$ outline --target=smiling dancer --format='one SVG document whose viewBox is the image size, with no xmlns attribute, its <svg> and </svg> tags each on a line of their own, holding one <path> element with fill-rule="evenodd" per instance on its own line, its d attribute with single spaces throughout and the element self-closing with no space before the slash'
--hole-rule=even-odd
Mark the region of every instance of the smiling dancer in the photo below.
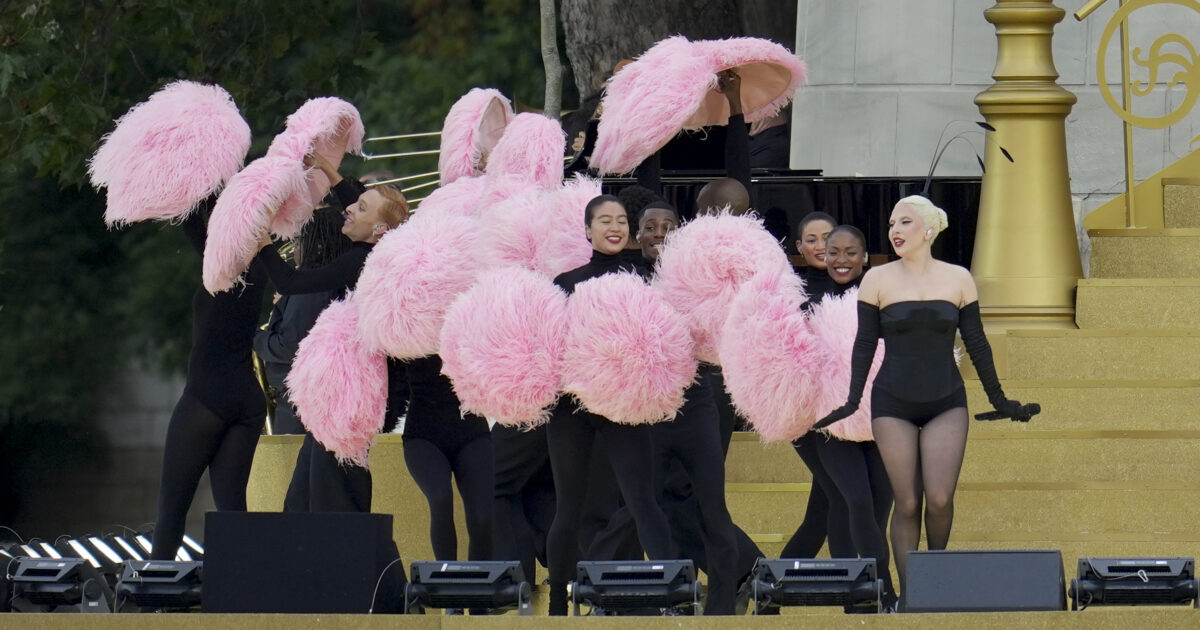
<svg viewBox="0 0 1200 630">
<path fill-rule="evenodd" d="M 889 239 L 900 260 L 871 269 L 863 278 L 858 297 L 858 329 L 852 353 L 852 375 L 847 402 L 814 425 L 817 430 L 852 414 L 859 405 L 880 336 L 888 348 L 873 387 L 871 406 L 873 432 L 895 494 L 896 508 L 892 520 L 892 546 L 903 589 L 908 551 L 918 548 L 923 505 L 928 549 L 939 550 L 947 547 L 953 519 L 953 499 L 964 454 L 969 424 L 964 385 L 954 357 L 955 330 L 959 331 L 993 408 L 1011 418 L 1023 413 L 1019 402 L 1006 398 L 999 382 L 981 320 L 977 289 L 968 269 L 933 259 L 930 248 L 937 234 L 947 227 L 946 213 L 922 196 L 909 196 L 896 203 L 889 221 Z"/>
</svg>

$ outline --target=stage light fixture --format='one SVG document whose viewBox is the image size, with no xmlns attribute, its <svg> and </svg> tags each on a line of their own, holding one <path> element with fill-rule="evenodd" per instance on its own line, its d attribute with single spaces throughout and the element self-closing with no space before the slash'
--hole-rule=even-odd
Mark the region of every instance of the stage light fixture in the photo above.
<svg viewBox="0 0 1200 630">
<path fill-rule="evenodd" d="M 458 562 L 434 562 L 412 562 L 409 582 L 405 588 L 404 610 L 408 613 L 422 614 L 425 608 L 440 608 L 485 609 L 490 612 L 517 609 L 521 616 L 532 616 L 531 601 L 531 588 L 518 561 Z"/>
<path fill-rule="evenodd" d="M 191 537 L 185 534 L 182 538 L 183 546 L 188 549 L 191 556 L 197 561 L 202 560 L 204 555 L 204 547 Z"/>
<path fill-rule="evenodd" d="M 119 535 L 109 535 L 109 543 L 114 543 L 116 547 L 120 548 L 127 559 L 140 561 L 146 559 L 134 544 Z"/>
<path fill-rule="evenodd" d="M 42 558 L 42 554 L 32 545 L 28 544 L 19 544 L 18 548 L 24 557 L 37 558 Z"/>
<path fill-rule="evenodd" d="M 191 561 L 129 561 L 124 564 L 116 589 L 116 600 L 121 603 L 131 602 L 140 608 L 155 609 L 188 609 L 200 606 L 202 601 L 202 571 L 203 563 Z"/>
<path fill-rule="evenodd" d="M 142 550 L 145 556 L 149 557 L 152 553 L 152 543 L 144 534 L 137 534 L 134 539 L 135 541 Z"/>
<path fill-rule="evenodd" d="M 1180 605 L 1190 603 L 1200 609 L 1200 582 L 1195 577 L 1194 558 L 1179 557 L 1171 558 L 1115 558 L 1079 557 L 1077 577 L 1072 580 L 1068 594 L 1071 599 L 1071 610 L 1079 610 L 1096 605 Z"/>
<path fill-rule="evenodd" d="M 37 546 L 44 557 L 51 559 L 62 559 L 63 557 L 60 552 L 47 542 L 38 542 Z"/>
<path fill-rule="evenodd" d="M 751 593 L 755 614 L 785 606 L 874 606 L 877 612 L 882 608 L 883 581 L 878 578 L 875 559 L 772 559 L 760 558 L 751 573 Z"/>
<path fill-rule="evenodd" d="M 39 612 L 61 612 L 104 613 L 111 612 L 112 591 L 105 580 L 87 560 L 76 558 L 52 559 L 25 557 L 12 559 L 9 573 L 12 597 L 11 605 L 14 612 L 34 613 Z"/>
<path fill-rule="evenodd" d="M 700 614 L 701 585 L 696 579 L 696 572 L 691 560 L 650 561 L 583 561 L 578 563 L 572 594 L 575 616 L 580 615 L 581 604 L 615 613 L 656 609 L 674 609 L 687 606 L 693 608 L 694 614 Z"/>
</svg>

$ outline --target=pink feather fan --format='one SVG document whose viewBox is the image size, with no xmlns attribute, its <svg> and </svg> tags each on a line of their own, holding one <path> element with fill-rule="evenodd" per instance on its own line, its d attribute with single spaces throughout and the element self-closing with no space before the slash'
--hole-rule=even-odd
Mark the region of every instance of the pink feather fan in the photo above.
<svg viewBox="0 0 1200 630">
<path fill-rule="evenodd" d="M 482 175 L 484 157 L 496 146 L 514 115 L 509 99 L 495 89 L 473 88 L 452 105 L 446 117 L 442 128 L 438 168 L 442 185 L 450 184 L 463 177 Z"/>
<path fill-rule="evenodd" d="M 813 411 L 821 364 L 818 345 L 806 322 L 801 306 L 806 299 L 801 280 L 790 270 L 769 269 L 755 275 L 740 287 L 732 301 L 720 347 L 720 353 L 725 385 L 737 410 L 767 442 L 789 442 L 804 434 L 819 417 Z"/>
<path fill-rule="evenodd" d="M 852 289 L 842 296 L 827 296 L 813 308 L 809 316 L 809 324 L 817 343 L 820 369 L 818 393 L 814 406 L 816 417 L 820 418 L 844 404 L 849 391 L 851 354 L 857 330 L 857 289 Z M 871 421 L 870 399 L 872 385 L 883 359 L 884 348 L 882 339 L 878 346 L 858 410 L 851 416 L 835 423 L 829 427 L 830 433 L 839 439 L 853 441 L 872 441 L 873 437 Z"/>
<path fill-rule="evenodd" d="M 514 177 L 543 189 L 553 189 L 562 184 L 566 141 L 565 134 L 559 122 L 542 115 L 533 113 L 522 113 L 513 118 L 489 156 L 486 170 L 490 179 L 494 176 L 501 178 Z"/>
<path fill-rule="evenodd" d="M 709 91 L 717 86 L 717 79 L 705 57 L 697 54 L 691 42 L 680 35 L 659 41 L 635 60 L 622 68 L 609 80 L 602 103 L 603 110 L 590 163 L 601 175 L 628 173 L 660 149 L 683 128 Z"/>
<path fill-rule="evenodd" d="M 304 186 L 303 166 L 298 162 L 282 157 L 264 157 L 256 160 L 232 178 L 217 200 L 208 223 L 208 233 L 203 262 L 203 284 L 210 293 L 225 291 L 233 287 L 259 250 L 259 243 L 266 234 L 274 212 L 285 200 Z"/>
<path fill-rule="evenodd" d="M 580 283 L 567 302 L 567 329 L 564 354 L 563 391 L 573 395 L 589 411 L 621 424 L 645 424 L 673 418 L 684 401 L 683 391 L 694 381 L 697 365 L 692 353 L 690 337 L 680 315 L 659 298 L 636 274 L 612 273 Z"/>
<path fill-rule="evenodd" d="M 476 249 L 480 228 L 478 220 L 460 216 L 418 213 L 412 220 L 386 233 L 374 247 L 367 259 L 356 286 L 354 299 L 359 310 L 359 337 L 367 347 L 401 360 L 413 359 L 437 353 L 444 314 L 456 297 L 473 284 L 481 265 Z"/>
<path fill-rule="evenodd" d="M 587 263 L 591 256 L 592 247 L 585 235 L 583 217 L 587 201 L 600 194 L 599 181 L 579 177 L 558 190 L 549 192 L 536 189 L 529 189 L 492 205 L 483 218 L 486 235 L 483 241 L 485 256 L 491 266 L 514 266 L 536 271 L 549 278 Z"/>
<path fill-rule="evenodd" d="M 370 448 L 384 424 L 387 404 L 388 376 L 385 356 L 369 350 L 356 338 L 357 314 L 350 297 L 333 303 L 323 311 L 308 334 L 301 342 L 286 382 L 298 416 L 315 439 L 336 455 L 339 461 L 366 467 Z"/>
<path fill-rule="evenodd" d="M 746 122 L 752 122 L 771 117 L 790 102 L 807 77 L 807 70 L 804 62 L 782 45 L 765 39 L 746 37 L 728 39 L 695 41 L 696 53 L 708 61 L 710 72 L 715 74 L 728 69 L 735 69 L 740 77 L 740 93 Z M 687 129 L 727 124 L 730 113 L 727 98 L 717 91 L 707 91 L 699 106 L 682 126 Z"/>
<path fill-rule="evenodd" d="M 133 107 L 117 121 L 115 129 L 105 137 L 89 163 L 89 174 L 95 188 L 108 188 L 105 221 L 111 228 L 142 220 L 181 220 L 203 200 L 215 192 L 242 167 L 251 143 L 251 131 L 229 94 L 219 86 L 177 80 L 153 94 L 148 100 Z"/>
<path fill-rule="evenodd" d="M 267 156 L 283 156 L 299 162 L 310 152 L 320 153 L 337 169 L 346 153 L 360 153 L 364 130 L 358 110 L 350 103 L 334 97 L 321 97 L 309 100 L 288 117 L 285 130 L 274 138 L 267 152 Z M 311 217 L 312 212 L 321 202 L 330 189 L 330 181 L 318 168 L 306 171 L 306 186 L 291 196 L 276 215 L 271 227 L 273 233 L 283 238 L 293 238 Z"/>
<path fill-rule="evenodd" d="M 684 316 L 692 332 L 697 359 L 719 365 L 718 347 L 719 339 L 730 305 L 740 286 L 756 273 L 763 271 L 792 272 L 787 257 L 773 236 L 768 233 L 757 218 L 723 213 L 717 215 L 698 217 L 669 235 L 659 257 L 653 286 L 668 303 Z"/>
<path fill-rule="evenodd" d="M 546 277 L 526 269 L 506 267 L 483 272 L 473 287 L 457 298 L 446 314 L 441 333 L 440 355 L 443 363 L 442 371 L 451 379 L 463 411 L 481 415 L 508 426 L 535 427 L 548 421 L 550 407 L 558 398 L 566 324 L 567 296 Z"/>
<path fill-rule="evenodd" d="M 449 184 L 442 184 L 421 201 L 418 214 L 445 214 L 468 217 L 475 216 L 477 208 L 482 197 L 486 181 L 484 176 L 477 177 L 462 177 Z"/>
</svg>

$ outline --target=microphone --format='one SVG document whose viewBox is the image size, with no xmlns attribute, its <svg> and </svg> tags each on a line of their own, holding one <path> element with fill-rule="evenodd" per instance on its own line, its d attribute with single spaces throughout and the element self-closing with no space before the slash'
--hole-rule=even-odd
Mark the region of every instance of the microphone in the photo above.
<svg viewBox="0 0 1200 630">
<path fill-rule="evenodd" d="M 997 410 L 975 414 L 975 419 L 979 421 L 991 421 L 1009 418 L 1015 422 L 1028 422 L 1032 416 L 1039 414 L 1041 410 L 1040 404 L 1036 403 L 1030 403 L 1021 405 L 1016 413 L 1011 416 Z"/>
<path fill-rule="evenodd" d="M 961 139 L 971 146 L 982 172 L 986 174 L 986 168 L 979 152 L 966 136 L 972 134 L 984 135 L 984 132 L 973 130 L 959 132 L 943 143 L 942 140 L 947 130 L 955 123 L 969 121 L 958 119 L 947 122 L 936 143 L 932 161 L 920 195 L 929 198 L 929 191 L 934 173 L 944 153 L 954 141 Z M 996 132 L 995 128 L 987 122 L 981 121 L 975 121 L 976 125 L 988 132 Z M 998 146 L 1002 154 L 1009 162 L 1014 162 L 1012 155 L 1002 146 Z"/>
</svg>

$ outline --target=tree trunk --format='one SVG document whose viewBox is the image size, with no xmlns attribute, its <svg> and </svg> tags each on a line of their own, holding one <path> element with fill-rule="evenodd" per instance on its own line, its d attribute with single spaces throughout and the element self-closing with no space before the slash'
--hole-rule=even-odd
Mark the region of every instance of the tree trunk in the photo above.
<svg viewBox="0 0 1200 630">
<path fill-rule="evenodd" d="M 561 112 L 561 101 L 563 68 L 557 45 L 557 25 L 555 0 L 540 0 L 540 23 L 541 51 L 545 73 L 545 93 L 543 109 L 543 113 L 550 118 L 558 119 Z"/>
</svg>

